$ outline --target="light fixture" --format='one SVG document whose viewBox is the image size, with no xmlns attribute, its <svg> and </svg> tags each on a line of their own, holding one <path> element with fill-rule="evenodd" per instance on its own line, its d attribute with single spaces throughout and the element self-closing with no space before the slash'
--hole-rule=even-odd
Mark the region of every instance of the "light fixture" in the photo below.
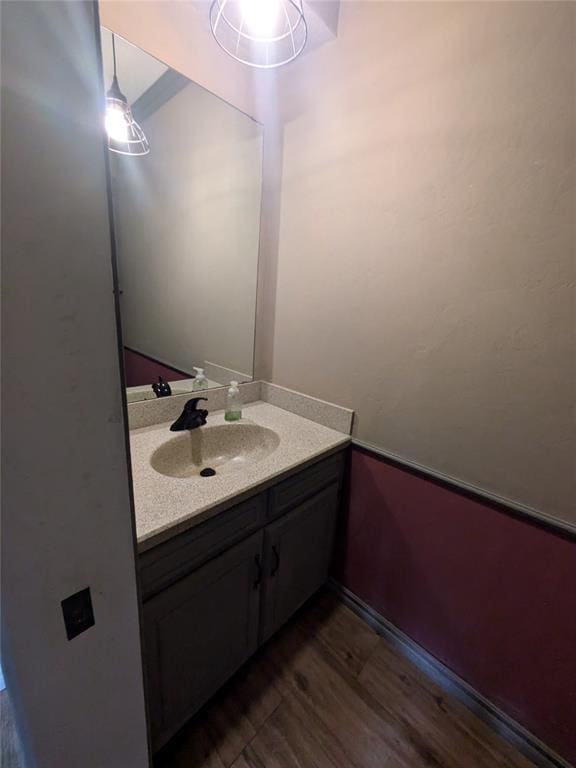
<svg viewBox="0 0 576 768">
<path fill-rule="evenodd" d="M 106 104 L 105 126 L 108 136 L 108 147 L 110 151 L 125 155 L 137 156 L 149 154 L 150 146 L 142 129 L 134 119 L 127 99 L 121 91 L 118 83 L 115 44 L 115 37 L 112 32 L 113 71 L 113 78 L 111 86 L 107 93 Z"/>
<path fill-rule="evenodd" d="M 239 62 L 258 68 L 272 68 L 281 66 L 295 59 L 304 49 L 307 38 L 307 26 L 303 11 L 302 0 L 212 0 L 210 11 L 210 23 L 212 32 L 216 40 L 223 50 Z"/>
</svg>

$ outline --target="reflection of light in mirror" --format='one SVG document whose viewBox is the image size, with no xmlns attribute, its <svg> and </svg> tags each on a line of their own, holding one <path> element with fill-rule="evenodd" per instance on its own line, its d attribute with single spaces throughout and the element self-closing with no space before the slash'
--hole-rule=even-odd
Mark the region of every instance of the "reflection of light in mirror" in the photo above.
<svg viewBox="0 0 576 768">
<path fill-rule="evenodd" d="M 126 142 L 129 137 L 129 128 L 124 111 L 117 106 L 108 104 L 106 111 L 105 122 L 106 130 L 108 135 L 113 141 Z"/>
<path fill-rule="evenodd" d="M 240 0 L 243 21 L 250 28 L 251 32 L 259 37 L 267 38 L 274 35 L 278 21 L 279 11 L 279 5 L 278 0 Z"/>
<path fill-rule="evenodd" d="M 123 329 L 125 378 L 130 402 L 157 398 L 152 386 L 161 376 L 170 383 L 172 396 L 193 393 L 198 384 L 193 368 L 204 368 L 206 378 L 201 389 L 218 388 L 233 380 L 247 381 L 253 377 L 255 312 L 261 200 L 262 128 L 254 120 L 176 72 L 146 64 L 147 53 L 124 55 L 128 43 L 115 38 L 122 89 L 110 87 L 106 107 L 115 107 L 127 117 L 128 141 L 108 140 L 112 151 L 109 159 L 118 275 L 122 293 L 120 307 Z M 143 162 L 135 162 L 117 150 L 131 149 L 134 125 L 139 125 L 154 148 Z M 112 40 L 108 32 L 102 38 L 109 42 L 105 83 L 113 82 Z M 125 130 L 119 114 L 112 112 L 107 126 L 114 135 Z M 277 29 L 285 23 L 280 0 Z M 240 22 L 240 0 L 232 0 Z"/>
</svg>

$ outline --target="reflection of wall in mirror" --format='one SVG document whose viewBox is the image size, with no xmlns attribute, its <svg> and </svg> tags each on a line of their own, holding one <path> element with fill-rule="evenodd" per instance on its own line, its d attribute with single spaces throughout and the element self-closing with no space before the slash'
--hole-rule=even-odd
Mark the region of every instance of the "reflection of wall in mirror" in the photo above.
<svg viewBox="0 0 576 768">
<path fill-rule="evenodd" d="M 122 319 L 125 346 L 187 373 L 209 361 L 220 367 L 242 373 L 241 380 L 252 377 L 261 185 L 262 134 L 260 126 L 242 113 L 191 82 L 141 122 L 152 146 L 150 154 L 141 159 L 115 157 L 113 173 L 118 257 L 122 297 Z"/>
<path fill-rule="evenodd" d="M 161 377 L 165 380 L 170 382 L 190 379 L 189 374 L 165 365 L 158 361 L 148 356 L 135 351 L 127 347 L 124 347 L 124 361 L 125 383 L 127 387 L 139 386 L 145 384 L 151 384 L 157 381 Z"/>
</svg>

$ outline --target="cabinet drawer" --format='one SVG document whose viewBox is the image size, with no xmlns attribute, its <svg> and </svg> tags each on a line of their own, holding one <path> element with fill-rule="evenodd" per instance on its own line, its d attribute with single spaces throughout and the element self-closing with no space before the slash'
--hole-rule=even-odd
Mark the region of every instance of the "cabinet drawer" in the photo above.
<svg viewBox="0 0 576 768">
<path fill-rule="evenodd" d="M 140 580 L 143 600 L 147 599 L 258 529 L 263 525 L 265 514 L 265 495 L 261 494 L 218 514 L 213 518 L 139 555 Z"/>
<path fill-rule="evenodd" d="M 271 489 L 267 516 L 268 520 L 276 519 L 290 509 L 332 483 L 340 483 L 343 469 L 344 453 L 341 451 L 336 454 L 318 462 L 275 486 Z"/>
</svg>

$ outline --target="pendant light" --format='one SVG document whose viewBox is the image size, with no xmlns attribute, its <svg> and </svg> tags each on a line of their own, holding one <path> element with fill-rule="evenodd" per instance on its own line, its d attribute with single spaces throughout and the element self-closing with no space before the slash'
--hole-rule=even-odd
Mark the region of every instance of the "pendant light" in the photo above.
<svg viewBox="0 0 576 768">
<path fill-rule="evenodd" d="M 296 58 L 304 49 L 307 38 L 307 26 L 303 11 L 302 0 L 213 0 L 210 9 L 210 24 L 213 35 L 222 49 L 236 60 L 247 65 L 258 68 L 274 68 L 284 65 Z"/>
<path fill-rule="evenodd" d="M 149 154 L 150 149 L 149 144 L 143 131 L 139 125 L 134 119 L 127 99 L 121 91 L 118 83 L 115 44 L 115 36 L 112 32 L 113 72 L 113 78 L 111 86 L 107 93 L 105 123 L 108 139 L 108 147 L 110 151 L 125 155 L 138 156 Z"/>
</svg>

